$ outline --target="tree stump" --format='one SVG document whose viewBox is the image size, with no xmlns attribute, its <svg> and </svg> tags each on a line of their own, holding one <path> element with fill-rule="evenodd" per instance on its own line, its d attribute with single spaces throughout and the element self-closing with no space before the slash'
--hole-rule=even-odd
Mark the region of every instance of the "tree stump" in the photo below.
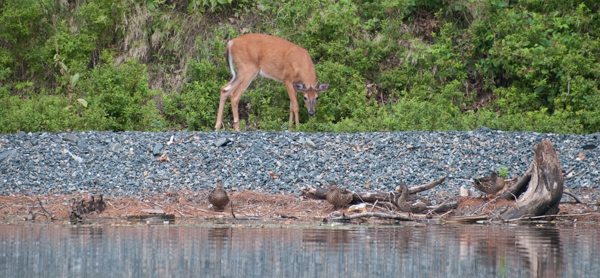
<svg viewBox="0 0 600 278">
<path fill-rule="evenodd" d="M 499 198 L 512 199 L 518 196 L 516 200 L 516 206 L 511 207 L 501 214 L 499 217 L 506 220 L 529 216 L 538 216 L 556 214 L 559 210 L 558 206 L 562 197 L 564 180 L 561 168 L 558 160 L 558 156 L 550 140 L 544 140 L 538 145 L 534 146 L 534 157 L 530 167 L 524 175 L 514 184 L 503 193 Z"/>
</svg>

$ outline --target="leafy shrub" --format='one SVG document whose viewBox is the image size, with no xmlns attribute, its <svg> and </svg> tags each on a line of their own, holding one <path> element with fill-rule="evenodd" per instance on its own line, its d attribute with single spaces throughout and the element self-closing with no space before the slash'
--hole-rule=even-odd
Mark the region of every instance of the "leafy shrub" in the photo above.
<svg viewBox="0 0 600 278">
<path fill-rule="evenodd" d="M 100 110 L 103 114 L 103 118 L 107 121 L 106 125 L 108 129 L 116 131 L 129 130 L 152 130 L 156 127 L 161 120 L 153 98 L 157 93 L 149 89 L 148 84 L 148 76 L 145 65 L 140 64 L 136 61 L 129 61 L 119 66 L 116 66 L 111 64 L 103 65 L 94 69 L 84 87 L 87 91 L 85 98 L 92 110 Z"/>
<path fill-rule="evenodd" d="M 215 122 L 220 88 L 231 79 L 223 54 L 226 41 L 247 32 L 268 33 L 285 38 L 307 49 L 314 61 L 319 81 L 331 83 L 330 88 L 320 96 L 316 116 L 310 120 L 304 108 L 300 113 L 301 130 L 311 132 L 333 131 L 346 132 L 389 130 L 464 130 L 486 126 L 494 129 L 570 133 L 600 132 L 600 3 L 591 0 L 571 1 L 430 0 L 424 1 L 318 0 L 268 1 L 226 0 L 160 1 L 90 0 L 76 3 L 45 0 L 0 0 L 0 118 L 2 132 L 79 129 L 144 130 L 180 129 L 211 130 Z M 256 79 L 241 99 L 243 124 L 248 129 L 285 130 L 288 124 L 289 100 L 283 84 L 270 80 Z M 231 120 L 229 102 L 225 108 L 225 123 Z M 77 102 L 80 97 L 89 102 L 87 108 Z M 149 83 L 163 90 L 152 91 Z M 139 58 L 138 63 L 127 57 Z"/>
</svg>

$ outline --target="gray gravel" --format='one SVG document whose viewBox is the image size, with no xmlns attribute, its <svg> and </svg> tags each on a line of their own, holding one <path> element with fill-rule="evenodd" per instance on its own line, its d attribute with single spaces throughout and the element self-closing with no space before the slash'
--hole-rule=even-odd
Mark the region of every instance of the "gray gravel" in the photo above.
<svg viewBox="0 0 600 278">
<path fill-rule="evenodd" d="M 267 193 L 292 193 L 298 195 L 302 186 L 309 185 L 324 186 L 334 181 L 353 190 L 365 190 L 365 185 L 370 184 L 370 190 L 395 190 L 403 181 L 411 185 L 421 185 L 448 175 L 445 183 L 423 194 L 446 194 L 457 195 L 460 186 L 469 184 L 469 179 L 487 174 L 504 166 L 509 169 L 509 175 L 525 173 L 533 157 L 533 146 L 543 139 L 550 139 L 559 153 L 559 160 L 563 169 L 575 166 L 575 173 L 583 173 L 565 182 L 571 189 L 592 188 L 595 193 L 600 185 L 600 133 L 580 135 L 545 134 L 530 132 L 503 132 L 483 128 L 475 131 L 461 132 L 389 132 L 341 134 L 332 133 L 248 132 L 165 132 L 161 133 L 139 132 L 97 132 L 0 134 L 0 195 L 29 194 L 55 194 L 83 192 L 101 193 L 110 197 L 147 195 L 156 192 L 186 189 L 201 190 L 213 187 L 221 179 L 226 189 L 255 190 Z M 162 155 L 168 157 L 170 162 L 154 161 Z"/>
</svg>

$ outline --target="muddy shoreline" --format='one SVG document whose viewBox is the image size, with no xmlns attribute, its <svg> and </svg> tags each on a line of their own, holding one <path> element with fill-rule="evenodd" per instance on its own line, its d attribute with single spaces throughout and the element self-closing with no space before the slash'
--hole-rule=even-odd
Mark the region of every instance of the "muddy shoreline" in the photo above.
<svg viewBox="0 0 600 278">
<path fill-rule="evenodd" d="M 323 200 L 311 199 L 303 196 L 297 197 L 292 194 L 282 194 L 270 195 L 254 191 L 230 192 L 231 204 L 222 212 L 215 211 L 207 201 L 208 191 L 193 191 L 186 190 L 151 194 L 147 197 L 105 197 L 106 209 L 102 212 L 89 212 L 76 222 L 69 218 L 73 201 L 90 201 L 90 194 L 81 193 L 72 195 L 58 194 L 41 196 L 18 194 L 11 196 L 0 196 L 0 223 L 36 222 L 40 223 L 56 221 L 74 224 L 98 220 L 107 220 L 113 223 L 131 223 L 136 222 L 163 223 L 161 215 L 168 215 L 174 218 L 174 223 L 184 223 L 188 222 L 214 224 L 233 224 L 242 222 L 251 223 L 259 222 L 263 224 L 268 223 L 279 225 L 320 225 L 330 223 L 329 218 L 334 210 L 332 205 Z M 597 207 L 584 204 L 564 204 L 560 205 L 559 215 L 551 224 L 567 224 L 571 222 L 585 223 L 591 225 L 600 225 L 600 213 Z M 352 220 L 346 223 L 357 225 L 385 225 L 396 224 L 400 221 L 373 217 Z M 399 212 L 377 204 L 367 203 L 366 211 L 393 214 Z M 453 198 L 459 202 L 458 210 L 463 206 L 484 201 L 483 197 Z M 430 214 L 430 218 L 434 220 L 453 215 L 453 211 Z M 361 212 L 350 212 L 347 207 L 338 211 L 350 216 Z M 581 191 L 572 192 L 580 196 L 586 193 Z M 424 219 L 416 222 L 432 222 Z M 491 201 L 490 208 L 497 204 Z M 445 201 L 440 199 L 438 203 Z"/>
</svg>

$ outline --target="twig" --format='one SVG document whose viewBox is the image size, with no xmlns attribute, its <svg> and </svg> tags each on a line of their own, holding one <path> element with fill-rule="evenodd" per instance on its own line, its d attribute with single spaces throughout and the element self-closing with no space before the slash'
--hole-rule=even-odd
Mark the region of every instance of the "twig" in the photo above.
<svg viewBox="0 0 600 278">
<path fill-rule="evenodd" d="M 563 191 L 563 195 L 564 194 L 571 196 L 574 200 L 575 201 L 563 201 L 559 203 L 562 204 L 578 204 L 578 203 L 590 206 L 599 206 L 600 204 L 600 202 L 593 203 L 584 202 L 582 201 L 572 193 L 567 191 Z"/>
<path fill-rule="evenodd" d="M 231 213 L 234 219 L 236 219 L 236 217 L 233 210 L 233 204 L 232 203 L 234 202 L 230 202 Z"/>
<path fill-rule="evenodd" d="M 197 210 L 207 213 L 212 213 L 209 211 L 198 208 L 194 208 Z"/>
<path fill-rule="evenodd" d="M 131 203 L 128 203 L 124 206 L 120 208 L 117 208 L 117 207 L 113 205 L 109 202 L 110 205 L 114 208 L 118 210 L 122 210 L 128 207 L 128 205 L 129 207 Z"/>
<path fill-rule="evenodd" d="M 489 216 L 486 214 L 482 214 L 484 215 L 476 215 L 462 216 L 452 217 L 445 220 L 446 223 L 460 223 L 465 224 L 470 223 L 474 223 L 481 220 L 487 220 Z"/>
<path fill-rule="evenodd" d="M 453 212 L 454 211 L 450 210 L 448 211 L 443 214 L 439 216 L 439 219 L 441 219 L 445 217 L 447 215 Z"/>
<path fill-rule="evenodd" d="M 177 209 L 173 209 L 180 214 L 180 215 L 185 217 L 186 215 Z"/>
<path fill-rule="evenodd" d="M 37 199 L 41 208 L 43 211 L 44 212 L 49 216 L 51 220 L 54 220 L 54 218 L 43 206 L 40 199 L 39 198 L 38 196 Z"/>
<path fill-rule="evenodd" d="M 412 194 L 430 189 L 436 186 L 441 183 L 446 179 L 447 175 L 437 180 L 427 184 L 409 188 L 409 194 Z"/>
<path fill-rule="evenodd" d="M 564 191 L 563 190 L 563 194 L 569 195 L 570 196 L 574 199 L 576 203 L 585 203 L 583 202 L 579 199 L 578 198 L 578 197 L 570 192 Z"/>
<path fill-rule="evenodd" d="M 195 132 L 181 139 L 175 141 L 172 143 L 180 143 L 185 140 L 195 135 L 197 133 Z"/>
<path fill-rule="evenodd" d="M 571 173 L 575 168 L 575 166 L 574 166 L 570 168 L 564 172 L 563 176 L 565 176 Z"/>
<path fill-rule="evenodd" d="M 444 199 L 444 202 L 430 211 L 426 214 L 426 217 L 429 216 L 439 208 L 446 204 L 446 202 L 450 199 L 446 199 L 445 201 Z"/>
<path fill-rule="evenodd" d="M 585 169 L 575 174 L 566 176 L 565 175 L 564 180 L 567 180 L 582 174 L 584 171 L 585 173 Z"/>
<path fill-rule="evenodd" d="M 580 214 L 562 214 L 546 215 L 538 216 L 522 217 L 514 219 L 505 220 L 505 222 L 511 222 L 524 220 L 528 220 L 544 218 L 549 217 L 566 217 L 581 216 L 585 216 L 593 214 L 594 213 L 584 213 Z"/>
<path fill-rule="evenodd" d="M 379 200 L 376 200 L 374 204 L 372 206 L 369 212 L 373 212 L 372 211 L 375 207 L 377 204 Z"/>
</svg>

